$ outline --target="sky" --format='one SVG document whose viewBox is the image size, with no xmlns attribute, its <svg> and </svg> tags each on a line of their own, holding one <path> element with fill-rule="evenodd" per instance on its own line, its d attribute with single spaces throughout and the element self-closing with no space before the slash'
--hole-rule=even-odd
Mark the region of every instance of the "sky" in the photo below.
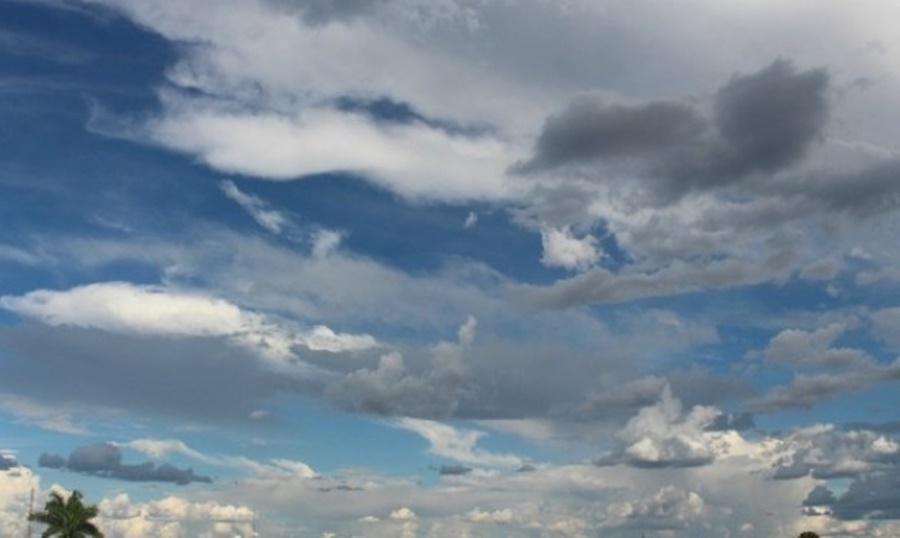
<svg viewBox="0 0 900 538">
<path fill-rule="evenodd" d="M 38 509 L 51 491 L 80 491 L 101 510 L 96 524 L 111 538 L 162 537 L 790 537 L 807 530 L 828 536 L 900 536 L 900 246 L 900 4 L 881 0 L 632 0 L 0 0 L 0 536 L 25 536 L 31 491 Z"/>
</svg>

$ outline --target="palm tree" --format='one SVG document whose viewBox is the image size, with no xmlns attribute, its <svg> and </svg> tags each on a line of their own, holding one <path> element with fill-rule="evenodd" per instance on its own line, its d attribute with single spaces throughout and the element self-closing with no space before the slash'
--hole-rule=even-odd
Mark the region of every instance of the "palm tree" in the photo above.
<svg viewBox="0 0 900 538">
<path fill-rule="evenodd" d="M 90 520 L 98 516 L 98 508 L 93 505 L 83 505 L 82 500 L 82 494 L 75 489 L 67 500 L 58 492 L 54 491 L 50 493 L 51 499 L 45 504 L 44 511 L 30 514 L 28 519 L 47 525 L 47 529 L 42 533 L 41 538 L 104 538 L 103 534 Z"/>
</svg>

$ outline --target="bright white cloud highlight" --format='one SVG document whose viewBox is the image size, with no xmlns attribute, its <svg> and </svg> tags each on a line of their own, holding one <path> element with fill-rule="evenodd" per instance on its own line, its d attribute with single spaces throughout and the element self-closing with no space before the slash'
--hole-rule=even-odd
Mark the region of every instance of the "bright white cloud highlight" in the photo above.
<svg viewBox="0 0 900 538">
<path fill-rule="evenodd" d="M 546 266 L 559 267 L 571 270 L 584 270 L 599 262 L 603 255 L 598 249 L 598 244 L 596 238 L 589 234 L 577 239 L 568 226 L 560 229 L 549 227 L 541 228 L 543 251 L 542 261 Z"/>
<path fill-rule="evenodd" d="M 298 345 L 317 351 L 339 352 L 364 350 L 378 345 L 372 336 L 337 333 L 325 326 L 317 326 L 310 330 L 304 330 L 269 319 L 263 315 L 243 310 L 238 306 L 218 298 L 155 286 L 142 286 L 121 282 L 110 282 L 86 285 L 64 291 L 36 290 L 21 296 L 0 296 L 0 306 L 23 316 L 31 317 L 53 326 L 63 325 L 98 329 L 115 332 L 145 334 L 166 337 L 225 337 L 234 343 L 254 350 L 266 359 L 281 360 L 294 357 L 292 347 Z"/>
</svg>

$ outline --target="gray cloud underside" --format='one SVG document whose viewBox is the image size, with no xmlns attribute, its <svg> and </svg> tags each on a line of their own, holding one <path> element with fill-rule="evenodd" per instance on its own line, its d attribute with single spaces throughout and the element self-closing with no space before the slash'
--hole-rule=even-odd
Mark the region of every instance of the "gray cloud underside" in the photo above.
<svg viewBox="0 0 900 538">
<path fill-rule="evenodd" d="M 102 477 L 137 482 L 161 482 L 185 485 L 194 482 L 208 483 L 212 480 L 208 476 L 197 475 L 191 468 L 181 469 L 169 464 L 163 464 L 157 465 L 151 462 L 136 464 L 128 464 L 122 463 L 122 455 L 119 449 L 113 445 L 105 443 L 97 443 L 76 448 L 72 451 L 67 459 L 55 454 L 42 454 L 39 459 L 39 466 L 53 468 L 64 468 L 73 472 Z M 64 460 L 64 465 L 58 465 Z"/>
<path fill-rule="evenodd" d="M 868 474 L 854 479 L 846 491 L 838 497 L 825 486 L 819 485 L 810 492 L 802 504 L 807 507 L 826 507 L 833 516 L 839 519 L 849 521 L 866 519 L 881 520 L 900 519 L 900 468 L 895 467 L 885 472 Z"/>
<path fill-rule="evenodd" d="M 645 175 L 654 179 L 653 189 L 660 198 L 672 200 L 692 190 L 702 190 L 729 185 L 759 173 L 770 174 L 786 168 L 804 157 L 813 142 L 820 137 L 828 119 L 828 74 L 822 70 L 798 71 L 790 62 L 778 60 L 757 73 L 735 76 L 715 94 L 711 121 L 707 120 L 691 106 L 675 102 L 655 102 L 637 106 L 611 105 L 588 98 L 577 99 L 564 112 L 548 119 L 538 139 L 534 158 L 514 169 L 524 173 L 549 170 L 565 165 L 630 160 L 642 165 Z"/>
<path fill-rule="evenodd" d="M 294 392 L 308 391 L 307 382 L 281 375 L 265 368 L 247 352 L 229 345 L 224 339 L 199 337 L 170 339 L 120 334 L 100 330 L 34 325 L 0 328 L 0 346 L 7 354 L 0 390 L 18 394 L 40 400 L 50 393 L 60 402 L 81 402 L 112 409 L 124 408 L 153 415 L 173 415 L 187 421 L 242 421 L 262 403 L 281 391 Z M 54 376 L 47 376 L 46 371 L 54 371 Z"/>
<path fill-rule="evenodd" d="M 798 374 L 790 385 L 776 387 L 764 396 L 752 400 L 747 403 L 748 409 L 755 412 L 769 413 L 794 408 L 811 408 L 820 401 L 849 393 L 860 391 L 877 384 L 900 379 L 900 360 L 887 365 L 867 365 L 856 369 L 838 373 Z"/>
<path fill-rule="evenodd" d="M 7 471 L 11 469 L 19 466 L 18 461 L 14 457 L 6 455 L 0 454 L 0 471 Z"/>
</svg>

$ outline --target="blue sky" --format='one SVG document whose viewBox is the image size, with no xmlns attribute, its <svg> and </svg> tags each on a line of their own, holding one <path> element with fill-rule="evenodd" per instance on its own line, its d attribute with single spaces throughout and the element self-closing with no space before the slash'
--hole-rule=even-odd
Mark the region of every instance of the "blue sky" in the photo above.
<svg viewBox="0 0 900 538">
<path fill-rule="evenodd" d="M 101 508 L 98 523 L 108 537 L 583 536 L 792 536 L 809 529 L 826 536 L 898 536 L 900 325 L 900 146 L 898 7 L 878 0 L 770 2 L 385 0 L 0 0 L 0 535 L 24 535 L 30 491 L 41 501 L 52 489 L 80 490 Z"/>
</svg>

